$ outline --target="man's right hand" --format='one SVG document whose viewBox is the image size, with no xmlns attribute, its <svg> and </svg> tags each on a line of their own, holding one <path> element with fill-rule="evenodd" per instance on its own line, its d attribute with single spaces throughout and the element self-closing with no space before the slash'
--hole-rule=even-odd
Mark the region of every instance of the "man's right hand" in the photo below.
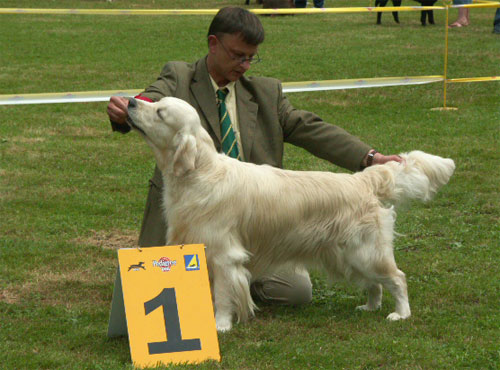
<svg viewBox="0 0 500 370">
<path fill-rule="evenodd" d="M 127 98 L 115 96 L 112 96 L 109 103 L 107 107 L 107 113 L 111 121 L 115 123 L 121 124 L 125 124 L 128 116 L 128 105 L 129 101 Z"/>
</svg>

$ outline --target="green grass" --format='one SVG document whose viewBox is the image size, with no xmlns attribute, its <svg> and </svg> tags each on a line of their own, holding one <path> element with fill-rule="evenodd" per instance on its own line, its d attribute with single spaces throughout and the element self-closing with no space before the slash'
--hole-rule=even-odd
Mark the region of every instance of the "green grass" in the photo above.
<svg viewBox="0 0 500 370">
<path fill-rule="evenodd" d="M 199 365 L 200 369 L 333 369 L 409 368 L 414 369 L 497 369 L 500 363 L 500 280 L 499 183 L 500 87 L 498 82 L 450 84 L 447 90 L 447 105 L 460 108 L 456 111 L 430 111 L 444 104 L 442 84 L 290 94 L 294 106 L 316 112 L 328 122 L 340 125 L 386 154 L 419 149 L 455 159 L 458 168 L 450 183 L 428 204 L 412 204 L 398 213 L 395 253 L 400 268 L 407 274 L 413 317 L 403 322 L 391 323 L 384 320 L 394 303 L 386 293 L 382 310 L 374 313 L 354 312 L 354 308 L 365 301 L 363 293 L 348 285 L 328 285 L 320 272 L 313 272 L 314 294 L 312 303 L 303 307 L 262 306 L 255 319 L 219 337 L 223 362 Z M 140 136 L 111 133 L 104 103 L 0 106 L 0 368 L 10 369 L 131 369 L 128 339 L 106 339 L 107 323 L 117 262 L 116 248 L 135 246 L 154 158 Z M 143 88 L 153 81 L 167 60 L 193 61 L 206 53 L 205 35 L 211 16 L 148 16 L 0 15 L 0 94 L 10 94 Z M 418 13 L 400 13 L 401 25 L 394 24 L 389 14 L 384 14 L 382 26 L 375 26 L 375 14 L 261 17 L 268 35 L 259 52 L 264 60 L 249 72 L 292 81 L 443 74 L 444 12 L 436 12 L 437 27 L 420 27 Z M 450 30 L 449 78 L 500 75 L 500 37 L 491 34 L 494 9 L 472 10 L 470 27 Z M 0 0 L 0 7 L 101 8 L 210 8 L 243 3 L 239 1 L 180 0 L 100 1 Z M 287 145 L 284 164 L 291 169 L 340 170 L 299 149 Z M 368 1 L 326 0 L 326 6 L 366 6 Z"/>
</svg>

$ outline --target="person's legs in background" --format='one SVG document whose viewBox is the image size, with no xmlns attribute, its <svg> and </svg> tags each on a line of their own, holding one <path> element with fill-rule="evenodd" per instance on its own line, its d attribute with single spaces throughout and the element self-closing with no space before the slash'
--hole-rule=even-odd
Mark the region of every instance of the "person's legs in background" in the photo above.
<svg viewBox="0 0 500 370">
<path fill-rule="evenodd" d="M 495 15 L 494 22 L 494 28 L 493 33 L 498 34 L 500 34 L 500 8 L 497 8 Z"/>
<path fill-rule="evenodd" d="M 314 7 L 319 8 L 323 8 L 324 6 L 324 0 L 314 0 Z"/>
<path fill-rule="evenodd" d="M 295 0 L 295 7 L 298 8 L 306 8 L 307 4 L 307 0 Z M 324 0 L 314 0 L 314 7 L 319 8 L 323 8 L 324 6 Z"/>
<path fill-rule="evenodd" d="M 471 9 L 467 8 L 460 7 L 459 9 L 458 7 L 458 16 L 456 21 L 449 25 L 450 28 L 457 27 L 464 27 L 469 25 L 470 24 L 469 11 Z M 471 4 L 473 0 L 453 0 L 453 5 L 464 5 Z"/>
</svg>

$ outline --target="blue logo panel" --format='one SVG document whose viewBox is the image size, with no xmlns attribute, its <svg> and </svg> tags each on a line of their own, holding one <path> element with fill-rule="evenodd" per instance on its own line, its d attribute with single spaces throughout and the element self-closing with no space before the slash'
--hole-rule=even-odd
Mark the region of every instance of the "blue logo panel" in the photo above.
<svg viewBox="0 0 500 370">
<path fill-rule="evenodd" d="M 186 271 L 191 271 L 200 270 L 200 266 L 199 259 L 197 254 L 193 254 L 191 255 L 184 255 L 184 258 Z"/>
</svg>

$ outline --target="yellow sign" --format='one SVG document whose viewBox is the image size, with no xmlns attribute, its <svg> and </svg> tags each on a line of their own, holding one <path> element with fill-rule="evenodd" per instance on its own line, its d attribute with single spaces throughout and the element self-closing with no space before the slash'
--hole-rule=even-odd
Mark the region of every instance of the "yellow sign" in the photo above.
<svg viewBox="0 0 500 370">
<path fill-rule="evenodd" d="M 204 245 L 185 245 L 132 249 L 119 249 L 118 254 L 121 280 L 132 361 L 136 367 L 151 367 L 163 363 L 199 363 L 209 359 L 220 360 L 220 355 L 204 248 Z"/>
</svg>

